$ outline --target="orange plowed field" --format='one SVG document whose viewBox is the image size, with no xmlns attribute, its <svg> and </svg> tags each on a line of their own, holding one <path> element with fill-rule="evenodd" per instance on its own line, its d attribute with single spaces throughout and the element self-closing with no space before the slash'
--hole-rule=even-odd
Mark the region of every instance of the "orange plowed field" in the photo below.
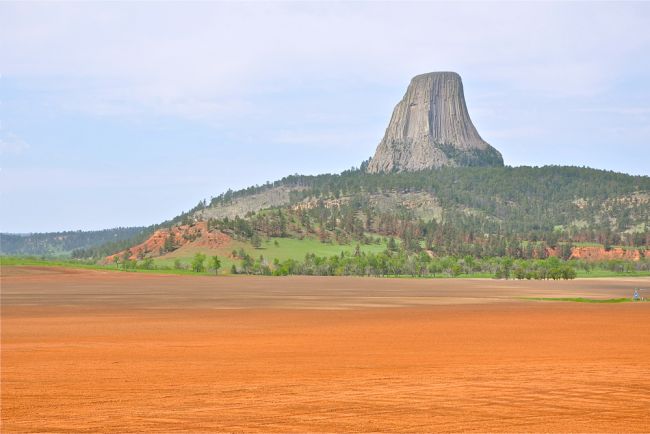
<svg viewBox="0 0 650 434">
<path fill-rule="evenodd" d="M 650 428 L 650 303 L 596 304 L 529 301 L 520 297 L 630 297 L 632 287 L 650 287 L 650 279 L 605 279 L 564 282 L 511 282 L 487 280 L 324 278 L 313 277 L 267 278 L 169 276 L 27 267 L 2 270 L 2 432 L 53 432 L 293 431 L 463 431 L 648 432 Z"/>
</svg>

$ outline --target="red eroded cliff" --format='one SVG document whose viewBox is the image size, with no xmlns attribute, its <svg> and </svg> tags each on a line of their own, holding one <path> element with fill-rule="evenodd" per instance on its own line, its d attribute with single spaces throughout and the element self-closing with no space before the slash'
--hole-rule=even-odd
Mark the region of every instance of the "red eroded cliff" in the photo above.
<svg viewBox="0 0 650 434">
<path fill-rule="evenodd" d="M 580 259 L 590 261 L 596 261 L 614 259 L 621 259 L 637 261 L 641 259 L 641 255 L 638 249 L 625 249 L 621 247 L 614 247 L 608 250 L 601 246 L 577 246 L 572 248 L 570 259 Z M 550 249 L 549 247 L 548 252 L 549 256 L 560 256 L 560 249 Z"/>
<path fill-rule="evenodd" d="M 137 245 L 130 247 L 131 254 L 130 259 L 139 259 L 147 257 L 155 257 L 166 253 L 170 245 L 175 249 L 190 244 L 197 246 L 203 246 L 209 248 L 220 248 L 229 244 L 232 239 L 227 235 L 218 231 L 209 232 L 207 228 L 207 222 L 202 221 L 191 225 L 187 225 L 175 226 L 170 229 L 161 229 L 157 230 L 145 241 Z M 106 262 L 112 262 L 115 255 L 122 259 L 126 251 L 122 251 L 104 258 Z"/>
</svg>

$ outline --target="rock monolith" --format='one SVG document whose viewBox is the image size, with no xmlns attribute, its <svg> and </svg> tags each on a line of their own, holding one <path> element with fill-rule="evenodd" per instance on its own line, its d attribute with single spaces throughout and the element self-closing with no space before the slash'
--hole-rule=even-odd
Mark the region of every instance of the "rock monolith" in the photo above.
<svg viewBox="0 0 650 434">
<path fill-rule="evenodd" d="M 368 166 L 367 171 L 371 173 L 399 171 L 415 171 L 446 166 L 503 166 L 503 159 L 500 153 L 481 138 L 471 120 L 465 102 L 461 77 L 455 72 L 433 72 L 413 77 L 403 98 L 396 106 L 385 134 Z"/>
</svg>

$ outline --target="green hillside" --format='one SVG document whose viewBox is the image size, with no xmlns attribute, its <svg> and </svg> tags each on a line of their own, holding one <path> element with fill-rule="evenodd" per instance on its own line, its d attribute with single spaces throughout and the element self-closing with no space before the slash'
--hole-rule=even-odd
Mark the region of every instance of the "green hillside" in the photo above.
<svg viewBox="0 0 650 434">
<path fill-rule="evenodd" d="M 360 170 L 351 170 L 338 175 L 292 176 L 275 183 L 219 196 L 208 205 L 201 204 L 181 218 L 187 222 L 198 219 L 208 219 L 210 227 L 224 231 L 239 239 L 251 239 L 255 236 L 268 237 L 315 237 L 324 242 L 370 244 L 372 236 L 395 237 L 403 241 L 406 247 L 415 250 L 421 246 L 440 254 L 487 256 L 532 256 L 534 249 L 554 248 L 569 243 L 595 243 L 607 247 L 617 245 L 646 249 L 650 237 L 650 178 L 584 168 L 547 166 L 539 168 L 526 167 L 486 168 L 449 168 L 420 172 L 385 174 L 367 174 Z M 268 210 L 249 211 L 234 218 L 219 216 L 219 211 L 234 206 L 243 195 L 261 195 L 279 188 L 291 188 L 287 203 Z"/>
<path fill-rule="evenodd" d="M 619 245 L 637 260 L 644 257 L 650 241 L 650 178 L 579 167 L 548 166 L 544 167 L 456 168 L 385 174 L 368 174 L 361 168 L 334 174 L 311 176 L 293 175 L 275 182 L 238 191 L 228 191 L 156 227 L 177 228 L 182 224 L 192 227 L 196 222 L 205 221 L 209 232 L 220 231 L 233 239 L 227 246 L 213 247 L 192 243 L 150 251 L 137 259 L 146 267 L 189 268 L 196 253 L 220 256 L 223 271 L 252 272 L 258 273 L 284 269 L 307 273 L 360 272 L 359 268 L 417 273 L 425 269 L 434 272 L 441 267 L 451 274 L 456 272 L 492 275 L 510 270 L 512 264 L 499 262 L 501 257 L 517 261 L 543 260 L 552 254 L 567 259 L 575 247 L 600 246 L 605 252 Z M 145 240 L 153 231 L 153 227 L 139 228 L 133 237 L 102 244 L 99 234 L 72 252 L 74 259 L 97 260 L 122 251 Z M 520 262 L 517 266 L 522 276 L 544 274 L 546 267 Z M 601 275 L 624 271 L 622 265 L 613 264 L 598 271 Z M 452 262 L 434 262 L 430 258 L 454 258 Z M 70 252 L 71 243 L 54 251 Z M 626 267 L 626 273 L 643 267 Z M 41 254 L 35 248 L 25 254 Z"/>
</svg>

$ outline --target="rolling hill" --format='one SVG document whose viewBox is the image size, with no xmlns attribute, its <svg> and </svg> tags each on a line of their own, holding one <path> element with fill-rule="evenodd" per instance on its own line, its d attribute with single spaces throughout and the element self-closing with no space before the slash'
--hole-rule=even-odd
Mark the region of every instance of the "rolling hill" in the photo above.
<svg viewBox="0 0 650 434">
<path fill-rule="evenodd" d="M 426 171 L 370 174 L 358 169 L 332 175 L 304 176 L 294 175 L 275 182 L 235 192 L 229 191 L 182 214 L 159 229 L 144 243 L 132 245 L 129 257 L 135 260 L 149 258 L 169 264 L 172 259 L 183 259 L 186 263 L 195 252 L 220 254 L 233 263 L 242 258 L 235 251 L 242 250 L 249 256 L 264 256 L 270 264 L 276 259 L 302 259 L 307 252 L 318 253 L 318 245 L 327 246 L 322 255 L 354 250 L 357 243 L 362 251 L 384 250 L 391 238 L 408 251 L 426 251 L 433 255 L 530 258 L 556 255 L 565 257 L 602 258 L 606 257 L 636 259 L 644 255 L 650 240 L 650 177 L 634 176 L 588 168 L 548 166 L 544 167 L 444 168 Z M 104 249 L 101 253 L 123 255 L 127 251 L 108 252 Z M 89 251 L 86 256 L 98 257 L 100 252 Z"/>
</svg>

